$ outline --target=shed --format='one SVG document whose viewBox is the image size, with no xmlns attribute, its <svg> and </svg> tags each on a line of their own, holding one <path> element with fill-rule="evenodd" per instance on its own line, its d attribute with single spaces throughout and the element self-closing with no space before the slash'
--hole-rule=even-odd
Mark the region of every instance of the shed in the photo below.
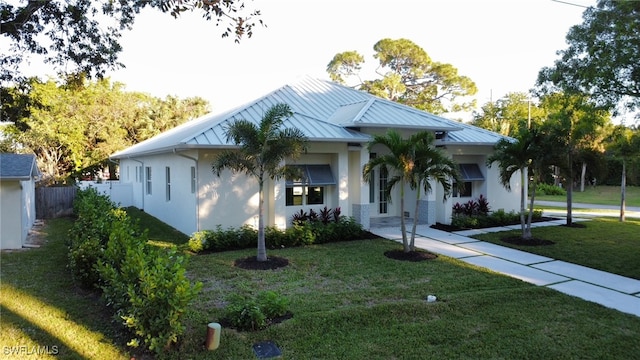
<svg viewBox="0 0 640 360">
<path fill-rule="evenodd" d="M 36 157 L 32 154 L 22 154 L 0 153 L 0 249 L 21 249 L 25 243 L 28 234 L 35 221 L 35 183 L 40 174 L 36 162 Z"/>
</svg>

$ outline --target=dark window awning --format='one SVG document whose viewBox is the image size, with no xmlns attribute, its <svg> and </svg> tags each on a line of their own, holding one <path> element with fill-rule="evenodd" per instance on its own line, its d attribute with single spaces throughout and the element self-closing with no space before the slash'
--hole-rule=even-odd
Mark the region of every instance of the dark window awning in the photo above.
<svg viewBox="0 0 640 360">
<path fill-rule="evenodd" d="M 463 182 L 464 181 L 484 181 L 484 177 L 478 165 L 476 164 L 459 164 L 459 167 Z"/>
<path fill-rule="evenodd" d="M 337 185 L 330 167 L 327 163 L 326 165 L 294 165 L 301 169 L 303 175 L 301 179 L 293 180 L 286 180 L 286 186 L 301 185 L 315 185 L 319 186 L 326 185 Z"/>
</svg>

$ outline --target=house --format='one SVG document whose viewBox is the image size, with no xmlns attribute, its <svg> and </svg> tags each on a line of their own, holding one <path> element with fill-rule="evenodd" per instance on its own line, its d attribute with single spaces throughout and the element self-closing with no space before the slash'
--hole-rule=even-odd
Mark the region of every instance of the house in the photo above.
<svg viewBox="0 0 640 360">
<path fill-rule="evenodd" d="M 427 130 L 435 133 L 437 145 L 460 164 L 466 189 L 443 202 L 443 187 L 434 184 L 432 193 L 421 195 L 419 217 L 421 223 L 450 222 L 453 204 L 474 199 L 482 194 L 488 198 L 492 209 L 514 210 L 520 205 L 518 192 L 508 192 L 500 185 L 498 167 L 487 168 L 485 162 L 494 145 L 502 136 L 492 132 L 437 116 L 328 81 L 302 78 L 245 105 L 220 114 L 211 114 L 188 122 L 166 132 L 112 155 L 110 159 L 120 161 L 120 181 L 133 185 L 132 204 L 187 234 L 200 230 L 215 229 L 217 225 L 236 227 L 245 224 L 257 226 L 258 204 L 258 187 L 255 179 L 226 171 L 219 177 L 212 172 L 211 163 L 221 150 L 235 147 L 225 137 L 226 126 L 239 118 L 259 123 L 267 109 L 278 103 L 287 103 L 294 115 L 285 120 L 285 126 L 301 129 L 309 139 L 309 151 L 294 163 L 306 171 L 306 184 L 283 180 L 269 182 L 265 187 L 265 224 L 285 228 L 289 226 L 292 215 L 302 210 L 340 207 L 343 215 L 352 216 L 367 229 L 373 219 L 384 217 L 413 216 L 413 206 L 407 207 L 405 214 L 400 214 L 399 201 L 390 203 L 381 190 L 387 181 L 385 175 L 377 172 L 370 183 L 363 183 L 362 169 L 371 157 L 384 152 L 385 148 L 374 148 L 370 154 L 367 145 L 373 134 L 381 134 L 391 127 L 406 135 L 419 130 Z M 407 204 L 415 204 L 416 193 L 409 190 L 405 197 Z M 516 176 L 511 188 L 519 189 Z M 399 194 L 392 194 L 392 199 L 399 199 Z"/>
<path fill-rule="evenodd" d="M 0 249 L 18 249 L 24 246 L 28 233 L 35 221 L 35 182 L 40 174 L 36 164 L 36 156 L 31 154 L 18 154 L 0 153 Z"/>
</svg>

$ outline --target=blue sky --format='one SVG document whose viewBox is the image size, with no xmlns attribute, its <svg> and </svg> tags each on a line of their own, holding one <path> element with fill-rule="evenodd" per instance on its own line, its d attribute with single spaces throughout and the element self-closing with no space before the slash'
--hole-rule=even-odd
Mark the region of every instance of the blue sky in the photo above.
<svg viewBox="0 0 640 360">
<path fill-rule="evenodd" d="M 156 11 L 145 11 L 137 18 L 132 31 L 125 33 L 122 39 L 124 50 L 120 58 L 127 68 L 110 73 L 111 79 L 125 83 L 128 90 L 146 92 L 156 96 L 176 95 L 181 97 L 200 96 L 210 101 L 213 111 L 217 112 L 242 104 L 266 93 L 299 76 L 308 75 L 327 80 L 326 65 L 337 52 L 356 50 L 366 57 L 366 69 L 371 74 L 377 65 L 373 56 L 373 45 L 382 38 L 407 38 L 423 48 L 434 61 L 449 63 L 476 82 L 479 91 L 476 97 L 480 105 L 514 91 L 526 91 L 534 85 L 540 67 L 552 65 L 557 51 L 566 47 L 565 36 L 571 26 L 582 22 L 583 8 L 549 0 L 396 0 L 392 1 L 364 0 L 249 0 L 246 7 L 260 9 L 267 27 L 256 27 L 253 37 L 236 44 L 233 39 L 220 37 L 221 29 L 196 14 L 188 14 L 177 20 Z M 595 5 L 596 0 L 571 0 L 575 4 Z"/>
</svg>

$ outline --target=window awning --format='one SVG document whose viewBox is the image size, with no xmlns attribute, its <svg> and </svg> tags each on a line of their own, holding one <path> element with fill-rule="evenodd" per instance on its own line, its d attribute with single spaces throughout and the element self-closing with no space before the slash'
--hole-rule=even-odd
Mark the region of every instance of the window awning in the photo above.
<svg viewBox="0 0 640 360">
<path fill-rule="evenodd" d="M 464 181 L 483 181 L 484 177 L 478 165 L 476 164 L 459 164 L 459 167 L 463 182 Z"/>
<path fill-rule="evenodd" d="M 329 165 L 325 164 L 326 165 L 294 165 L 301 169 L 303 175 L 301 179 L 293 180 L 286 180 L 286 186 L 297 185 L 336 185 L 336 182 L 333 176 L 333 174 Z"/>
</svg>

